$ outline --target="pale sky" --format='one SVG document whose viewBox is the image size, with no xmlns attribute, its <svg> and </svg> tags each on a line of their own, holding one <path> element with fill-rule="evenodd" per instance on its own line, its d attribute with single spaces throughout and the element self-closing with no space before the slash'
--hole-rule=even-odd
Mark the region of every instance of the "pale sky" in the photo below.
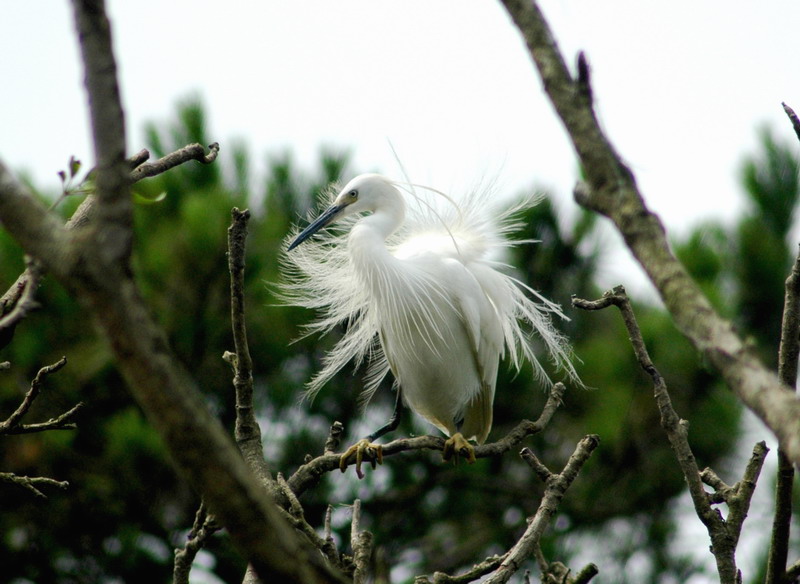
<svg viewBox="0 0 800 584">
<path fill-rule="evenodd" d="M 544 93 L 519 35 L 499 3 L 484 1 L 244 2 L 110 0 L 109 9 L 112 18 L 131 152 L 144 146 L 143 123 L 172 120 L 176 102 L 194 93 L 203 97 L 210 119 L 210 136 L 224 147 L 234 138 L 243 138 L 251 149 L 256 171 L 263 171 L 265 156 L 289 149 L 302 164 L 313 164 L 322 144 L 352 148 L 356 171 L 379 171 L 400 179 L 388 142 L 394 144 L 413 181 L 455 193 L 485 177 L 495 177 L 509 193 L 535 184 L 555 192 L 566 214 L 574 210 L 571 193 L 576 176 L 576 159 Z M 791 140 L 795 139 L 780 107 L 781 100 L 800 108 L 800 77 L 797 73 L 799 4 L 792 0 L 755 3 L 546 0 L 541 3 L 569 60 L 582 48 L 591 62 L 598 113 L 614 144 L 631 165 L 650 207 L 673 229 L 685 228 L 703 218 L 732 218 L 743 202 L 736 174 L 743 155 L 755 147 L 757 126 L 769 124 Z M 37 185 L 57 187 L 57 174 L 72 154 L 85 161 L 92 161 L 81 73 L 69 2 L 6 2 L 0 22 L 0 80 L 0 157 L 15 169 L 30 171 Z M 620 282 L 634 267 L 619 253 L 603 268 L 609 286 Z"/>
</svg>

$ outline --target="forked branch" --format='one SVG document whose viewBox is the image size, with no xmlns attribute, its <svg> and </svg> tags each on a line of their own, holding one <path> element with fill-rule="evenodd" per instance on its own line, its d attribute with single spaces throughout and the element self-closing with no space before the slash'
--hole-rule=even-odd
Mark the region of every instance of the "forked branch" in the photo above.
<svg viewBox="0 0 800 584">
<path fill-rule="evenodd" d="M 488 578 L 481 580 L 482 584 L 505 584 L 530 558 L 535 557 L 540 568 L 543 582 L 565 584 L 586 584 L 599 572 L 593 563 L 587 566 L 572 579 L 569 569 L 560 562 L 547 562 L 540 546 L 541 538 L 557 509 L 566 492 L 599 443 L 599 437 L 594 434 L 585 437 L 579 442 L 561 473 L 552 473 L 535 455 L 529 448 L 523 448 L 520 455 L 545 484 L 545 491 L 539 506 L 533 517 L 529 518 L 527 528 L 512 548 L 504 554 L 488 558 L 468 571 L 458 576 L 452 576 L 438 572 L 434 574 L 432 581 L 426 577 L 417 577 L 414 584 L 466 584 L 480 579 L 489 574 Z"/>
<path fill-rule="evenodd" d="M 727 486 L 710 468 L 700 472 L 688 440 L 688 423 L 679 416 L 673 407 L 665 381 L 651 360 L 628 297 L 623 286 L 618 286 L 604 294 L 602 298 L 593 301 L 573 298 L 572 305 L 583 310 L 598 310 L 613 306 L 619 308 L 636 357 L 641 367 L 652 379 L 654 387 L 654 397 L 660 413 L 661 426 L 665 431 L 688 486 L 696 513 L 706 527 L 711 543 L 711 551 L 715 558 L 721 582 L 734 584 L 741 582 L 741 575 L 736 565 L 735 554 L 743 522 L 747 514 L 758 477 L 768 450 L 763 442 L 757 443 L 742 479 L 732 487 Z M 711 505 L 725 502 L 729 508 L 728 518 L 724 519 L 718 510 Z M 715 489 L 715 493 L 707 494 L 703 482 Z"/>
<path fill-rule="evenodd" d="M 45 379 L 65 366 L 67 362 L 66 357 L 62 357 L 58 362 L 41 368 L 31 383 L 30 387 L 19 406 L 7 419 L 0 423 L 0 435 L 7 434 L 22 434 L 55 430 L 71 430 L 77 428 L 73 421 L 74 417 L 83 406 L 82 402 L 78 403 L 69 410 L 56 417 L 44 422 L 28 424 L 23 424 L 22 419 L 29 411 L 33 403 L 40 394 Z"/>
<path fill-rule="evenodd" d="M 173 584 L 189 584 L 190 580 L 189 576 L 192 564 L 197 554 L 205 545 L 208 539 L 221 528 L 216 522 L 203 503 L 201 503 L 196 513 L 193 526 L 187 537 L 187 541 L 183 548 L 177 549 L 175 553 L 173 569 Z"/>
</svg>

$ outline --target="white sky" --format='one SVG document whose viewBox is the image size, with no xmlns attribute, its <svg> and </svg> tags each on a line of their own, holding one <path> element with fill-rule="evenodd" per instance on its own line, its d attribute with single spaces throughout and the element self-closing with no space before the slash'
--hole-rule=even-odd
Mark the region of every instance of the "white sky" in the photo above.
<svg viewBox="0 0 800 584">
<path fill-rule="evenodd" d="M 570 197 L 578 166 L 568 141 L 547 100 L 519 35 L 499 3 L 478 1 L 246 2 L 110 0 L 131 152 L 142 147 L 144 121 L 173 119 L 176 102 L 194 93 L 201 95 L 209 112 L 211 136 L 225 147 L 233 137 L 246 139 L 259 171 L 267 154 L 290 149 L 301 163 L 313 164 L 322 144 L 353 148 L 356 170 L 375 170 L 400 177 L 387 142 L 393 142 L 413 181 L 455 193 L 485 176 L 496 177 L 510 193 L 534 183 L 556 192 L 566 213 L 575 208 Z M 756 127 L 767 123 L 791 140 L 795 138 L 779 104 L 783 100 L 800 109 L 800 75 L 798 71 L 800 3 L 790 0 L 757 3 L 546 0 L 541 3 L 569 60 L 582 48 L 590 58 L 599 115 L 614 144 L 632 166 L 647 201 L 673 231 L 683 229 L 705 217 L 732 218 L 743 204 L 736 171 L 743 155 L 756 147 Z M 14 168 L 31 172 L 37 185 L 57 187 L 56 173 L 72 154 L 91 162 L 82 79 L 69 2 L 7 2 L 0 20 L 0 80 L 0 157 Z M 603 270 L 610 286 L 635 276 L 625 255 L 618 252 Z"/>
</svg>

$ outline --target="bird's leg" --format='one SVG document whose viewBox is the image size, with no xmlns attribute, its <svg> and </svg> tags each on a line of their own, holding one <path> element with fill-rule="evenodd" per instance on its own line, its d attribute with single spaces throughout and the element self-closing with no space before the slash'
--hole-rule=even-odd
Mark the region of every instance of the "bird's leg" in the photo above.
<svg viewBox="0 0 800 584">
<path fill-rule="evenodd" d="M 399 426 L 402 416 L 403 408 L 402 397 L 400 389 L 398 388 L 394 410 L 388 422 L 384 425 L 368 436 L 365 440 L 372 441 L 377 439 L 394 430 Z"/>
<path fill-rule="evenodd" d="M 459 455 L 465 456 L 468 463 L 472 464 L 476 462 L 475 452 L 474 448 L 464 437 L 461 432 L 457 432 L 448 439 L 445 442 L 443 450 L 443 460 L 448 461 L 455 456 L 456 463 Z"/>
<path fill-rule="evenodd" d="M 403 407 L 400 389 L 398 388 L 395 407 L 392 415 L 388 422 L 370 435 L 360 440 L 346 450 L 340 458 L 340 470 L 344 473 L 348 465 L 348 459 L 354 455 L 356 458 L 356 471 L 357 475 L 361 480 L 364 476 L 361 470 L 361 464 L 366 456 L 374 470 L 376 464 L 382 464 L 383 457 L 382 450 L 382 445 L 374 443 L 373 441 L 394 430 L 398 427 L 402 416 Z"/>
</svg>

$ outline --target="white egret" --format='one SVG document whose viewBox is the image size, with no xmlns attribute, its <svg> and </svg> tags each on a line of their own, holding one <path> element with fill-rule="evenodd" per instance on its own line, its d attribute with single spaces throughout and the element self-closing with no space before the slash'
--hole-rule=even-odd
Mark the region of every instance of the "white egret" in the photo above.
<svg viewBox="0 0 800 584">
<path fill-rule="evenodd" d="M 507 351 L 514 366 L 519 368 L 524 357 L 531 361 L 540 380 L 548 378 L 533 352 L 531 330 L 537 333 L 555 364 L 577 381 L 568 342 L 551 324 L 552 313 L 566 319 L 559 307 L 503 271 L 506 266 L 498 263 L 499 249 L 513 245 L 506 237 L 520 226 L 510 221 L 511 212 L 489 214 L 485 200 L 477 192 L 458 205 L 452 199 L 440 212 L 417 195 L 413 186 L 396 183 L 378 174 L 358 175 L 334 196 L 330 207 L 297 236 L 288 248 L 284 263 L 287 279 L 283 292 L 288 302 L 321 311 L 321 318 L 309 325 L 310 332 L 326 332 L 342 322 L 347 326 L 343 336 L 325 358 L 323 369 L 310 381 L 308 392 L 312 396 L 348 362 L 370 361 L 366 377 L 365 400 L 370 398 L 390 369 L 393 373 L 398 394 L 395 413 L 388 424 L 350 448 L 341 458 L 342 471 L 355 452 L 359 477 L 362 457 L 381 460 L 380 446 L 371 442 L 397 426 L 403 403 L 449 436 L 444 449 L 445 460 L 458 453 L 474 463 L 474 449 L 467 440 L 483 443 L 490 432 L 498 363 Z M 343 220 L 350 229 L 316 240 L 310 236 L 332 223 Z M 401 188 L 418 204 L 408 207 Z"/>
</svg>

